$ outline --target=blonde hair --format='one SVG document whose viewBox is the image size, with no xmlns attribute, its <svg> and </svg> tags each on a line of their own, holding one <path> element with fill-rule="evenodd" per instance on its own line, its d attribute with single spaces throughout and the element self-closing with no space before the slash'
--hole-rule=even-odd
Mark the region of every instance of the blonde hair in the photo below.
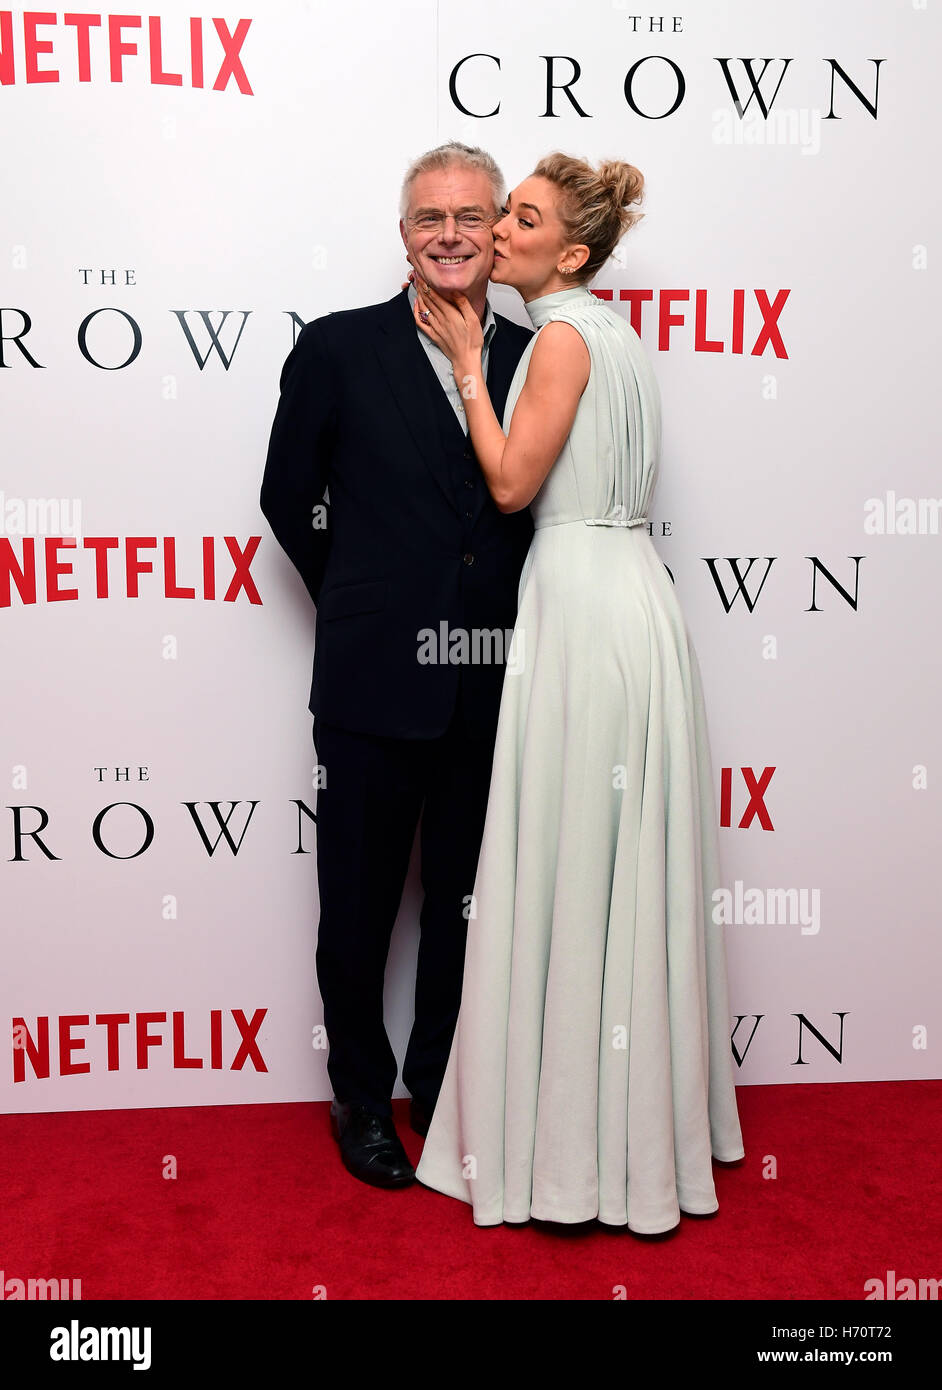
<svg viewBox="0 0 942 1390">
<path fill-rule="evenodd" d="M 621 238 L 645 214 L 631 209 L 630 205 L 642 201 L 645 178 L 636 167 L 623 161 L 603 160 L 596 169 L 586 161 L 556 151 L 541 159 L 533 171 L 533 175 L 542 177 L 554 184 L 561 194 L 557 209 L 567 241 L 589 247 L 588 260 L 572 278 L 575 283 L 587 283 L 608 260 Z"/>
</svg>

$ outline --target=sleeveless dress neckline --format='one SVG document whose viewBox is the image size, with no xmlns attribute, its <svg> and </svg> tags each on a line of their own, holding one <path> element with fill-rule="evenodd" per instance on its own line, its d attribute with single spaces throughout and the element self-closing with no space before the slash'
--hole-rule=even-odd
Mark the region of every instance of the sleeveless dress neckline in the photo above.
<svg viewBox="0 0 942 1390">
<path fill-rule="evenodd" d="M 575 286 L 535 298 L 524 305 L 535 328 L 540 327 L 551 319 L 554 310 L 571 302 L 579 301 L 599 303 L 598 299 L 584 286 Z"/>
</svg>

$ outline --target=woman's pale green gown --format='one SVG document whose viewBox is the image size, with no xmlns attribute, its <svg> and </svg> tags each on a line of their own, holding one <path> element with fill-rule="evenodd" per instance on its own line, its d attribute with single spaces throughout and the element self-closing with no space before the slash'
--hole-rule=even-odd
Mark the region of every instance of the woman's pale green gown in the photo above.
<svg viewBox="0 0 942 1390">
<path fill-rule="evenodd" d="M 660 446 L 660 397 L 654 373 L 636 331 L 584 288 L 570 288 L 526 305 L 535 329 L 559 319 L 576 327 L 588 346 L 592 368 L 569 438 L 531 506 L 536 532 L 520 578 L 518 617 L 502 697 L 486 821 L 472 900 L 460 1015 L 444 1081 L 417 1173 L 421 1183 L 472 1204 L 474 1223 L 599 1220 L 647 1234 L 670 1230 L 683 1212 L 702 1214 L 718 1210 L 710 1155 L 727 1162 L 744 1156 L 733 1078 L 723 928 L 712 922 L 712 893 L 720 884 L 714 788 L 699 665 L 671 582 L 646 529 Z M 523 385 L 536 334 L 520 362 L 506 403 L 505 430 Z"/>
</svg>

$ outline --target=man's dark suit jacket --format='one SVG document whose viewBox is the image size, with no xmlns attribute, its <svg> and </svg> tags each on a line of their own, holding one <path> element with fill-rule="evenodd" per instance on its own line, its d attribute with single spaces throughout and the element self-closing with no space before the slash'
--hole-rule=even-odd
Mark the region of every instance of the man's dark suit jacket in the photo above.
<svg viewBox="0 0 942 1390">
<path fill-rule="evenodd" d="M 494 735 L 505 665 L 422 664 L 418 658 L 421 629 L 513 629 L 519 574 L 533 533 L 529 512 L 499 513 L 418 336 L 406 290 L 386 303 L 328 315 L 305 325 L 285 363 L 261 492 L 261 508 L 278 540 L 301 575 L 317 607 L 314 663 L 309 708 L 319 720 L 351 731 L 401 738 L 433 738 L 445 732 L 460 698 L 471 734 Z M 498 419 L 502 418 L 510 381 L 531 333 L 499 315 L 488 351 L 487 385 Z M 327 490 L 327 528 L 313 526 L 313 512 Z M 456 458 L 475 482 L 455 481 Z"/>
</svg>

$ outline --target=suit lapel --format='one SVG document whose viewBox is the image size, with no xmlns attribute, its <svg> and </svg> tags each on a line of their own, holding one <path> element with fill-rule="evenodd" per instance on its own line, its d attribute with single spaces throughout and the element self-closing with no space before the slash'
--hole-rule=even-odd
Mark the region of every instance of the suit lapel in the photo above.
<svg viewBox="0 0 942 1390">
<path fill-rule="evenodd" d="M 422 346 L 418 340 L 407 291 L 403 291 L 385 305 L 375 346 L 376 353 L 393 395 L 419 453 L 452 509 L 457 512 L 458 508 L 439 453 L 439 436 L 431 389 L 440 389 Z"/>
<path fill-rule="evenodd" d="M 489 393 L 498 421 L 503 423 L 503 415 L 510 386 L 521 354 L 513 352 L 509 333 L 501 327 L 505 321 L 499 316 L 495 315 L 497 327 L 490 344 L 486 377 Z"/>
<path fill-rule="evenodd" d="M 510 386 L 520 354 L 514 355 L 509 334 L 501 326 L 506 322 L 495 313 L 496 329 L 492 336 L 488 352 L 488 364 L 485 376 L 488 392 L 498 422 L 503 423 L 503 415 Z M 473 511 L 473 525 L 477 520 L 488 496 L 487 485 L 482 476 L 482 486 L 478 489 Z"/>
</svg>

